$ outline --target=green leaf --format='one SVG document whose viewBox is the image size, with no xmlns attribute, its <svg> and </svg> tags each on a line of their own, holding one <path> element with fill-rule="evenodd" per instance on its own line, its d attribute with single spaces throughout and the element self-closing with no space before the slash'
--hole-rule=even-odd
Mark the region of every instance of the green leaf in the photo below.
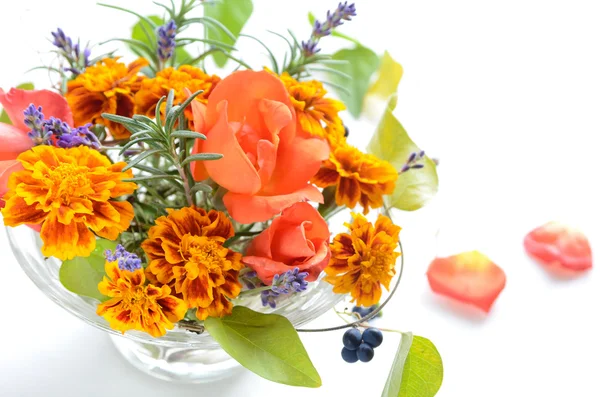
<svg viewBox="0 0 600 397">
<path fill-rule="evenodd" d="M 370 88 L 367 95 L 376 95 L 387 99 L 392 95 L 396 93 L 398 86 L 403 74 L 403 69 L 401 65 L 392 58 L 390 54 L 386 51 L 381 58 L 378 78 Z"/>
<path fill-rule="evenodd" d="M 71 292 L 103 301 L 107 298 L 99 292 L 98 285 L 102 280 L 105 273 L 105 258 L 104 253 L 106 249 L 115 250 L 117 243 L 115 242 L 103 239 L 97 239 L 95 248 L 89 257 L 76 257 L 70 260 L 63 261 L 62 265 L 59 271 L 59 278 L 64 287 Z"/>
<path fill-rule="evenodd" d="M 223 156 L 222 154 L 212 153 L 202 153 L 198 154 L 192 155 L 186 158 L 181 164 L 183 166 L 188 164 L 194 161 L 207 161 L 218 160 L 224 157 Z"/>
<path fill-rule="evenodd" d="M 401 170 L 411 153 L 421 151 L 411 139 L 404 128 L 392 113 L 396 104 L 397 98 L 394 94 L 390 99 L 382 118 L 367 148 L 368 152 L 383 160 L 390 162 L 397 170 Z M 385 198 L 390 206 L 403 210 L 410 211 L 416 210 L 422 207 L 438 192 L 438 178 L 435 164 L 429 157 L 425 157 L 421 160 L 425 167 L 420 169 L 413 169 L 400 174 L 396 182 L 396 188 L 391 196 Z"/>
<path fill-rule="evenodd" d="M 234 45 L 244 26 L 250 17 L 253 11 L 253 7 L 252 0 L 223 0 L 215 3 L 205 5 L 205 16 L 213 18 L 222 23 L 234 36 L 237 39 L 233 40 L 223 32 L 219 30 L 207 30 L 207 39 L 216 40 L 230 45 Z M 213 56 L 217 65 L 222 68 L 227 62 L 228 58 L 223 53 L 215 52 Z"/>
<path fill-rule="evenodd" d="M 335 29 L 333 30 L 332 30 L 331 34 L 333 37 L 337 37 L 354 43 L 360 46 L 361 44 L 358 40 L 340 32 L 336 29 Z M 313 27 L 316 19 L 313 13 L 309 12 L 308 16 L 309 22 Z"/>
<path fill-rule="evenodd" d="M 241 306 L 235 306 L 231 315 L 221 318 L 208 317 L 205 321 L 206 329 L 225 351 L 245 367 L 263 378 L 279 383 L 295 386 L 312 387 L 320 387 L 322 383 L 319 375 L 313 365 L 294 327 L 285 317 L 274 314 L 262 314 Z"/>
<path fill-rule="evenodd" d="M 352 77 L 350 81 L 340 76 L 332 75 L 331 77 L 333 82 L 346 88 L 348 92 L 338 89 L 338 94 L 347 106 L 351 114 L 355 117 L 359 117 L 362 111 L 365 96 L 369 87 L 371 77 L 377 69 L 379 65 L 379 57 L 371 50 L 362 46 L 358 46 L 352 49 L 343 49 L 333 54 L 333 59 L 340 61 L 347 61 L 347 63 L 341 64 L 333 64 L 328 66 Z"/>
<path fill-rule="evenodd" d="M 169 135 L 173 138 L 184 138 L 197 139 L 206 140 L 206 136 L 203 134 L 197 132 L 185 130 L 179 130 L 174 132 Z"/>
<path fill-rule="evenodd" d="M 3 110 L 0 114 L 0 123 L 2 123 L 12 125 L 12 123 L 7 113 Z M 27 90 L 31 90 L 35 89 L 33 83 L 27 82 L 28 83 L 23 83 L 19 85 L 16 87 L 18 89 Z"/>
<path fill-rule="evenodd" d="M 431 397 L 435 396 L 441 386 L 443 378 L 443 366 L 441 356 L 432 342 L 424 337 L 416 336 L 413 337 L 412 333 L 403 333 L 401 343 L 399 347 L 384 389 L 381 397 Z"/>
</svg>

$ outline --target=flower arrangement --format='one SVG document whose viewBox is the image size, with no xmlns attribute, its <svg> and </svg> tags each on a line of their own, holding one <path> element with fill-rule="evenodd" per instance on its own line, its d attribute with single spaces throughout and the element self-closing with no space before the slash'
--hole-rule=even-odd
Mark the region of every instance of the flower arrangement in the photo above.
<svg viewBox="0 0 600 397">
<path fill-rule="evenodd" d="M 117 6 L 102 5 L 135 15 L 139 19 L 129 39 L 109 39 L 126 45 L 138 58 L 126 63 L 117 51 L 91 57 L 95 50 L 71 39 L 60 28 L 52 34 L 58 64 L 47 67 L 59 79 L 53 90 L 16 88 L 0 93 L 4 113 L 0 127 L 0 195 L 5 226 L 26 225 L 40 233 L 42 255 L 62 260 L 61 281 L 67 290 L 97 302 L 97 313 L 119 332 L 142 331 L 158 339 L 174 328 L 210 334 L 228 354 L 252 371 L 268 379 L 295 386 L 318 387 L 322 383 L 297 333 L 344 330 L 342 357 L 346 362 L 371 361 L 384 336 L 372 323 L 397 289 L 401 271 L 400 227 L 391 220 L 391 209 L 414 210 L 424 205 L 437 189 L 436 164 L 412 142 L 394 115 L 395 93 L 403 68 L 387 53 L 381 56 L 336 29 L 357 15 L 354 4 L 341 3 L 322 20 L 309 15 L 313 28 L 309 39 L 299 42 L 293 33 L 274 33 L 290 46 L 286 54 L 275 54 L 258 38 L 239 33 L 252 12 L 252 2 L 182 0 L 180 5 L 160 5 L 165 15 L 147 17 Z M 435 395 L 442 382 L 441 360 L 432 342 L 404 332 L 383 396 L 403 396 L 417 388 L 423 396 Z M 356 306 L 352 312 L 338 312 L 346 324 L 324 329 L 296 329 L 286 317 L 269 312 L 283 300 L 310 293 L 315 283 L 329 283 L 334 294 L 347 295 Z M 367 96 L 381 97 L 389 103 L 365 153 L 349 143 L 343 110 L 358 118 Z M 240 39 L 252 39 L 266 50 L 272 63 L 252 68 L 234 49 Z M 321 54 L 320 41 L 332 35 L 352 45 L 333 54 Z M 330 227 L 345 208 L 353 211 L 344 231 L 331 238 Z M 259 300 L 264 311 L 254 311 L 240 303 L 240 298 Z M 189 37 L 185 32 L 196 24 L 206 29 L 203 38 Z M 287 339 L 285 351 L 272 346 L 271 340 Z M 196 56 L 189 52 L 198 42 L 204 47 Z M 375 208 L 382 212 L 372 221 L 366 216 Z M 219 68 L 230 62 L 236 69 L 228 73 Z M 330 87 L 338 94 L 338 100 L 324 87 Z M 407 365 L 412 360 L 421 360 L 423 365 Z M 237 6 L 235 18 L 227 11 Z M 385 290 L 392 292 L 382 301 Z"/>
</svg>

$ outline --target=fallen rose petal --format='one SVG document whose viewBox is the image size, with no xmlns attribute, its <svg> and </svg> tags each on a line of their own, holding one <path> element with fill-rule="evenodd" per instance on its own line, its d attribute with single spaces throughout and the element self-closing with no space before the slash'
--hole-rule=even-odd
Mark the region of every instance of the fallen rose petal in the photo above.
<svg viewBox="0 0 600 397">
<path fill-rule="evenodd" d="M 488 313 L 500 293 L 504 289 L 506 282 L 505 272 L 486 256 L 477 251 L 472 251 L 444 258 L 437 258 L 432 261 L 427 272 L 428 281 L 432 290 L 437 293 L 477 307 Z"/>
<path fill-rule="evenodd" d="M 563 274 L 569 274 L 586 271 L 592 267 L 592 254 L 590 245 L 588 239 L 582 232 L 562 224 L 555 222 L 550 222 L 533 230 L 527 234 L 524 240 L 524 245 L 526 252 L 540 263 L 552 271 Z"/>
</svg>

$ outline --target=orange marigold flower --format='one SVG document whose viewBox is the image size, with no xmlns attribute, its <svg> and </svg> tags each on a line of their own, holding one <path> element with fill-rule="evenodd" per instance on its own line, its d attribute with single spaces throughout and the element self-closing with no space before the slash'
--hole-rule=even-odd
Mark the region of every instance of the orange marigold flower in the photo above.
<svg viewBox="0 0 600 397">
<path fill-rule="evenodd" d="M 212 210 L 207 213 L 203 208 L 190 207 L 177 210 L 168 210 L 168 215 L 157 219 L 154 226 L 149 231 L 149 238 L 141 244 L 151 263 L 146 269 L 148 276 L 154 278 L 160 283 L 173 286 L 177 294 L 181 294 L 189 308 L 197 308 L 196 316 L 203 321 L 207 316 L 220 317 L 230 314 L 233 306 L 229 300 L 238 296 L 241 290 L 238 274 L 243 266 L 241 259 L 242 255 L 223 246 L 224 242 L 234 235 L 233 225 L 223 212 Z"/>
<path fill-rule="evenodd" d="M 337 134 L 341 130 L 343 135 L 344 127 L 338 113 L 346 108 L 341 101 L 325 97 L 327 93 L 321 82 L 315 80 L 300 82 L 295 79 L 285 72 L 280 77 L 290 95 L 291 102 L 296 111 L 298 127 L 307 133 L 318 137 L 327 138 L 329 133 L 333 132 Z M 327 126 L 335 126 L 333 130 L 328 130 Z"/>
<path fill-rule="evenodd" d="M 23 224 L 42 224 L 40 236 L 44 244 L 41 249 L 44 256 L 54 256 L 62 260 L 71 259 L 76 256 L 88 257 L 96 245 L 96 241 L 93 231 L 99 236 L 112 240 L 116 239 L 120 233 L 128 229 L 134 214 L 132 205 L 128 202 L 111 200 L 120 196 L 133 193 L 138 185 L 122 180 L 133 176 L 131 171 L 121 172 L 127 163 L 121 162 L 113 164 L 97 151 L 84 146 L 65 149 L 52 146 L 38 146 L 19 155 L 18 159 L 25 169 L 13 173 L 10 177 L 8 186 L 9 190 L 4 197 L 6 205 L 2 212 L 6 226 L 15 226 Z"/>
<path fill-rule="evenodd" d="M 160 287 L 152 285 L 145 285 L 145 276 L 142 268 L 133 272 L 126 270 L 120 270 L 116 261 L 110 262 L 106 261 L 105 266 L 106 275 L 98 286 L 99 291 L 112 299 L 98 305 L 97 314 L 104 317 L 109 323 L 110 327 L 123 333 L 128 330 L 137 330 L 146 332 L 155 337 L 163 336 L 167 329 L 173 329 L 175 323 L 184 318 L 188 308 L 184 301 L 171 295 L 171 287 L 164 285 Z"/>
<path fill-rule="evenodd" d="M 370 306 L 379 302 L 382 292 L 381 285 L 388 289 L 395 272 L 395 263 L 400 254 L 394 250 L 398 247 L 400 227 L 393 224 L 389 218 L 382 215 L 379 216 L 374 226 L 361 215 L 353 213 L 353 224 L 344 224 L 350 229 L 350 233 L 341 233 L 336 236 L 331 245 L 331 257 L 329 265 L 325 269 L 326 276 L 325 280 L 334 285 L 333 292 L 344 294 L 350 293 L 357 305 L 364 306 Z"/>
<path fill-rule="evenodd" d="M 147 60 L 140 58 L 127 66 L 123 63 L 118 62 L 118 58 L 106 58 L 91 66 L 73 80 L 68 82 L 66 98 L 73 113 L 75 125 L 80 126 L 89 123 L 95 124 L 100 123 L 106 125 L 115 139 L 123 139 L 130 136 L 129 131 L 122 125 L 101 118 L 101 113 L 109 113 L 131 118 L 134 114 L 134 96 L 144 78 L 138 74 L 142 68 L 148 64 Z"/>
<path fill-rule="evenodd" d="M 167 68 L 157 73 L 155 78 L 145 80 L 135 98 L 136 114 L 143 114 L 151 118 L 155 118 L 156 105 L 161 97 L 168 95 L 170 90 L 174 89 L 174 104 L 178 104 L 185 101 L 188 96 L 186 88 L 192 93 L 200 90 L 204 91 L 195 98 L 200 102 L 206 104 L 208 97 L 216 85 L 220 82 L 220 78 L 215 75 L 209 75 L 205 73 L 200 69 L 189 65 L 182 65 L 177 69 L 171 68 Z M 190 128 L 192 128 L 193 122 L 193 116 L 190 106 L 185 110 L 185 114 L 190 123 Z M 166 102 L 161 105 L 161 114 L 165 117 Z"/>
<path fill-rule="evenodd" d="M 366 154 L 351 146 L 342 144 L 331 151 L 328 160 L 324 161 L 322 167 L 312 180 L 316 185 L 323 188 L 336 185 L 336 202 L 338 206 L 345 205 L 350 208 L 354 208 L 359 202 L 363 206 L 365 215 L 372 208 L 377 208 L 383 206 L 383 195 L 392 194 L 398 177 L 398 172 L 391 164 L 372 155 Z"/>
</svg>

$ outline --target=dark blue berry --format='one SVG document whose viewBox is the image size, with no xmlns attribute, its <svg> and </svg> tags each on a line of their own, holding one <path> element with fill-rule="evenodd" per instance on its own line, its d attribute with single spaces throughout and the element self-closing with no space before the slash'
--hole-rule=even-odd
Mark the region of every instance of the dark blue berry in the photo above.
<svg viewBox="0 0 600 397">
<path fill-rule="evenodd" d="M 356 350 L 360 346 L 362 337 L 361 332 L 357 329 L 353 328 L 348 330 L 347 330 L 343 336 L 343 343 L 346 348 L 350 350 Z"/>
<path fill-rule="evenodd" d="M 357 350 L 352 350 L 345 348 L 343 348 L 341 352 L 341 353 L 343 360 L 349 363 L 354 363 L 358 361 Z"/>
<path fill-rule="evenodd" d="M 362 340 L 367 343 L 374 348 L 380 346 L 383 340 L 383 334 L 379 329 L 375 328 L 367 328 L 364 332 L 363 331 Z"/>
<path fill-rule="evenodd" d="M 352 310 L 352 312 L 357 313 L 363 318 L 372 313 L 378 306 L 379 305 L 374 305 L 369 307 L 355 306 Z M 383 314 L 380 312 L 374 317 L 379 317 Z"/>
<path fill-rule="evenodd" d="M 356 352 L 357 352 L 358 359 L 363 362 L 368 362 L 372 360 L 374 356 L 374 351 L 372 347 L 367 343 L 362 343 Z"/>
</svg>

